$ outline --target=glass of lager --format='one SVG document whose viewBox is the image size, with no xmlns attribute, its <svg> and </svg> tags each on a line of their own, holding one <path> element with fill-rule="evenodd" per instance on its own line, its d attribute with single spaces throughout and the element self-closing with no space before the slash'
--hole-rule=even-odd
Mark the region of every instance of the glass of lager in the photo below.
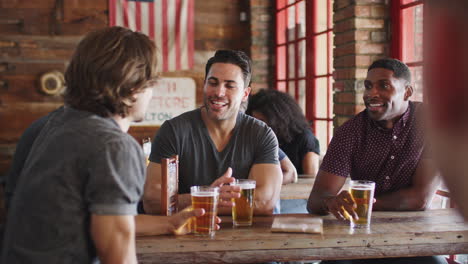
<svg viewBox="0 0 468 264">
<path fill-rule="evenodd" d="M 206 236 L 214 237 L 215 232 L 217 211 L 218 210 L 219 192 L 219 187 L 203 186 L 192 186 L 191 190 L 192 208 L 202 208 L 205 210 L 205 214 L 195 219 L 194 230 L 195 235 Z"/>
<path fill-rule="evenodd" d="M 254 198 L 255 194 L 256 181 L 248 179 L 235 179 L 237 180 L 229 185 L 236 185 L 240 186 L 241 190 L 241 194 L 240 198 L 233 198 L 234 205 L 232 208 L 233 226 L 251 226 L 253 221 Z"/>
<path fill-rule="evenodd" d="M 371 181 L 357 180 L 350 180 L 349 191 L 353 199 L 357 206 L 355 210 L 359 218 L 358 220 L 353 220 L 351 216 L 350 219 L 349 217 L 351 226 L 357 228 L 369 228 L 370 226 L 372 209 L 373 205 L 375 185 L 375 182 Z"/>
</svg>

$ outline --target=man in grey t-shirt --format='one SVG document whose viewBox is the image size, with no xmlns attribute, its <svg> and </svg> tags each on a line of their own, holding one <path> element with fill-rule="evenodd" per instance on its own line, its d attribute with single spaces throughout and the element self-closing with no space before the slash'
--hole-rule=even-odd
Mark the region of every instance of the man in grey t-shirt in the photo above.
<svg viewBox="0 0 468 264">
<path fill-rule="evenodd" d="M 270 215 L 279 197 L 282 179 L 282 174 L 278 160 L 278 145 L 277 140 L 272 130 L 263 123 L 239 112 L 240 104 L 246 101 L 250 92 L 251 62 L 247 55 L 240 51 L 220 50 L 207 62 L 204 86 L 204 107 L 185 113 L 164 123 L 154 139 L 148 168 L 143 200 L 145 211 L 152 213 L 159 213 L 161 184 L 161 158 L 165 158 L 179 154 L 179 208 L 190 205 L 189 187 L 195 185 L 209 185 L 221 187 L 221 193 L 220 214 L 230 213 L 231 197 L 238 197 L 240 188 L 224 184 L 234 181 L 234 178 L 248 178 L 256 180 L 257 184 L 254 205 L 254 214 Z"/>
<path fill-rule="evenodd" d="M 196 212 L 183 212 L 170 218 L 136 215 L 136 207 L 143 191 L 145 172 L 144 156 L 138 143 L 126 133 L 131 122 L 137 122 L 142 120 L 152 93 L 151 87 L 156 76 L 156 49 L 153 42 L 145 35 L 120 27 L 111 27 L 88 34 L 79 44 L 65 74 L 67 89 L 64 96 L 65 106 L 34 123 L 21 139 L 19 151 L 15 155 L 15 165 L 6 180 L 8 195 L 8 213 L 0 263 L 94 263 L 98 256 L 101 263 L 136 263 L 135 242 L 135 233 L 152 235 L 175 232 L 189 217 L 202 214 L 204 210 Z"/>
</svg>

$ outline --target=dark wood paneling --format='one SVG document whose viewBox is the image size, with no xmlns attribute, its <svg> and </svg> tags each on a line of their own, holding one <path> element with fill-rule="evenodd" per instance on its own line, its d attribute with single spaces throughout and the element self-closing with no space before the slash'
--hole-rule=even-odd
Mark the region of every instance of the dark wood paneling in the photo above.
<svg viewBox="0 0 468 264">
<path fill-rule="evenodd" d="M 27 1 L 1 0 L 0 5 L 0 32 L 7 34 L 47 35 L 81 35 L 98 28 L 106 27 L 108 23 L 107 21 L 108 17 L 107 0 L 43 0 Z"/>
<path fill-rule="evenodd" d="M 20 136 L 23 132 L 32 122 L 36 120 L 59 107 L 63 103 L 59 102 L 45 102 L 43 103 L 37 102 L 33 103 L 17 103 L 6 105 L 2 105 L 0 108 L 0 114 L 2 126 L 0 126 L 0 148 L 2 144 L 9 144 L 16 143 Z"/>
<path fill-rule="evenodd" d="M 48 96 L 39 92 L 38 79 L 42 73 L 52 70 L 64 71 L 67 63 L 77 44 L 84 34 L 90 31 L 108 26 L 108 0 L 0 0 L 0 176 L 5 173 L 9 165 L 13 148 L 23 131 L 35 120 L 61 105 L 61 98 Z M 250 27 L 248 22 L 239 22 L 240 12 L 248 10 L 245 5 L 250 1 L 242 0 L 195 0 L 195 53 L 213 53 L 218 49 L 240 49 L 248 52 L 250 43 Z M 160 74 L 166 77 L 189 77 L 194 79 L 197 87 L 196 98 L 196 104 L 201 106 L 203 99 L 203 89 L 204 65 L 198 65 L 191 70 Z M 153 138 L 159 127 L 132 127 L 129 131 L 140 143 L 143 138 L 149 137 Z M 2 82 L 8 82 L 8 88 L 1 87 Z"/>
</svg>

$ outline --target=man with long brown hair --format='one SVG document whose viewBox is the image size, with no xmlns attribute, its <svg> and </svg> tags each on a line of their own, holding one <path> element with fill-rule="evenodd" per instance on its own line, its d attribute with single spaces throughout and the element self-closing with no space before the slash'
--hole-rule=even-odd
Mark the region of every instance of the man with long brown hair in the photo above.
<svg viewBox="0 0 468 264">
<path fill-rule="evenodd" d="M 9 209 L 3 245 L 2 263 L 92 263 L 98 258 L 103 263 L 136 263 L 135 234 L 155 234 L 174 233 L 190 217 L 203 214 L 203 210 L 183 212 L 172 217 L 140 216 L 135 217 L 137 204 L 142 194 L 145 177 L 145 159 L 140 146 L 127 132 L 131 122 L 137 122 L 142 120 L 152 94 L 152 87 L 156 79 L 156 46 L 147 36 L 121 27 L 111 27 L 88 34 L 79 44 L 70 62 L 65 75 L 67 87 L 64 97 L 65 105 L 34 124 L 34 133 L 28 135 L 32 145 L 23 155 L 27 156 L 19 167 L 17 177 L 7 177 L 7 188 L 9 192 Z"/>
</svg>

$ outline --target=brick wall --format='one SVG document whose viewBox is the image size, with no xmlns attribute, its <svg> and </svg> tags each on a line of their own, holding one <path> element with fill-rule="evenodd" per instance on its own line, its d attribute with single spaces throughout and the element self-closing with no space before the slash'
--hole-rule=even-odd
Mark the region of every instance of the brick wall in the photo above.
<svg viewBox="0 0 468 264">
<path fill-rule="evenodd" d="M 334 13 L 333 19 L 334 25 L 334 42 L 335 46 L 333 55 L 334 57 L 334 89 L 335 93 L 334 98 L 334 127 L 337 128 L 350 118 L 364 109 L 362 98 L 363 86 L 363 82 L 367 73 L 367 67 L 375 60 L 379 58 L 389 56 L 389 13 L 390 7 L 388 1 L 384 0 L 336 0 L 333 7 Z"/>
<path fill-rule="evenodd" d="M 274 1 L 268 0 L 250 0 L 250 14 L 249 14 L 251 34 L 251 44 L 250 53 L 253 63 L 253 69 L 252 88 L 254 92 L 261 88 L 273 88 L 274 82 L 274 55 L 275 53 L 273 48 L 275 29 L 274 15 L 275 17 L 274 8 Z"/>
</svg>

